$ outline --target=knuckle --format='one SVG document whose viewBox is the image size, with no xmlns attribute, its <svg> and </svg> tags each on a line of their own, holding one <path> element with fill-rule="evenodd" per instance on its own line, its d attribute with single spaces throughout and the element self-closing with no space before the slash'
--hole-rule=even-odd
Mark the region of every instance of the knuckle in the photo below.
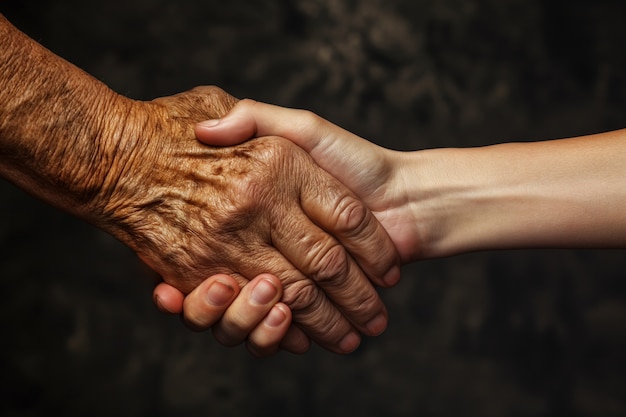
<svg viewBox="0 0 626 417">
<path fill-rule="evenodd" d="M 260 159 L 266 164 L 272 166 L 279 164 L 283 164 L 290 160 L 297 146 L 285 139 L 274 136 L 268 136 L 260 139 L 257 139 L 253 142 L 256 150 L 258 150 L 259 159 Z"/>
<path fill-rule="evenodd" d="M 235 110 L 248 111 L 252 111 L 254 108 L 258 103 L 258 102 L 252 99 L 246 98 L 244 98 L 239 101 L 235 107 Z"/>
<path fill-rule="evenodd" d="M 210 116 L 215 117 L 222 117 L 232 109 L 237 102 L 237 99 L 219 87 L 212 85 L 202 86 L 196 87 L 191 91 L 202 95 L 206 101 L 205 102 L 210 113 Z"/>
<path fill-rule="evenodd" d="M 305 280 L 300 280 L 290 284 L 285 285 L 283 298 L 283 302 L 289 306 L 294 313 L 303 311 L 321 306 L 323 298 L 323 294 L 313 281 L 307 279 Z"/>
<path fill-rule="evenodd" d="M 243 342 L 247 334 L 250 330 L 246 323 L 238 318 L 231 318 L 224 316 L 217 325 L 212 327 L 214 337 L 215 337 L 218 342 L 225 346 L 235 346 Z"/>
<path fill-rule="evenodd" d="M 241 322 L 237 321 L 230 321 L 226 320 L 222 325 L 222 329 L 229 329 L 227 330 L 222 330 L 222 333 L 229 336 L 228 339 L 232 345 L 241 343 L 245 339 L 245 335 L 249 332 L 249 328 Z"/>
<path fill-rule="evenodd" d="M 351 195 L 345 195 L 338 200 L 334 210 L 332 220 L 336 230 L 342 233 L 350 235 L 358 235 L 366 227 L 368 218 L 369 218 L 367 209 L 361 202 Z"/>
<path fill-rule="evenodd" d="M 372 316 L 381 309 L 382 302 L 378 295 L 375 291 L 371 291 L 356 297 L 354 297 L 354 302 L 350 304 L 345 306 L 345 310 L 350 314 L 357 317 L 362 318 L 367 318 Z"/>
<path fill-rule="evenodd" d="M 292 311 L 293 317 L 293 321 L 303 326 L 306 330 L 307 334 L 315 340 L 324 342 L 333 345 L 339 342 L 351 327 L 348 321 L 338 313 L 333 304 L 327 301 L 323 292 L 319 289 L 315 283 L 309 280 L 302 280 L 291 284 L 285 287 L 283 298 L 283 302 L 289 306 Z"/>
<path fill-rule="evenodd" d="M 226 333 L 219 329 L 214 327 L 213 330 L 213 335 L 217 342 L 226 347 L 231 347 L 239 345 L 243 341 L 238 338 L 234 338 Z"/>
<path fill-rule="evenodd" d="M 212 325 L 211 321 L 206 319 L 198 310 L 184 310 L 183 317 L 184 321 L 188 328 L 195 331 L 202 331 L 208 329 Z"/>
<path fill-rule="evenodd" d="M 217 229 L 225 228 L 230 229 L 235 226 L 238 229 L 244 229 L 250 226 L 250 224 L 258 215 L 264 200 L 261 197 L 265 196 L 270 188 L 268 182 L 259 175 L 254 173 L 250 173 L 233 179 L 230 184 L 230 189 L 228 193 L 224 193 L 220 196 L 215 198 L 215 208 L 210 216 L 211 225 Z"/>
<path fill-rule="evenodd" d="M 271 335 L 263 333 L 260 334 L 252 332 L 249 336 L 246 341 L 246 348 L 253 356 L 258 357 L 265 357 L 270 356 L 275 353 L 278 349 L 279 341 L 275 340 Z"/>
<path fill-rule="evenodd" d="M 208 96 L 218 96 L 227 95 L 227 93 L 221 88 L 215 85 L 201 85 L 195 87 L 191 89 L 192 92 Z"/>
<path fill-rule="evenodd" d="M 232 196 L 229 196 L 229 208 L 227 216 L 237 216 L 244 213 L 253 211 L 258 204 L 259 195 L 263 195 L 265 190 L 267 187 L 264 182 L 254 175 L 247 175 L 232 183 L 233 191 Z"/>
<path fill-rule="evenodd" d="M 311 256 L 310 267 L 310 274 L 317 282 L 323 285 L 332 284 L 336 284 L 343 282 L 342 278 L 348 275 L 348 256 L 344 248 L 337 243 L 333 242 L 329 244 L 326 242 L 321 242 L 313 245 L 312 250 L 309 252 Z"/>
<path fill-rule="evenodd" d="M 308 310 L 300 312 L 298 319 L 299 321 L 307 324 L 309 331 L 318 342 L 321 341 L 335 345 L 342 339 L 351 328 L 351 326 L 347 320 L 341 316 L 337 316 L 336 312 L 331 311 L 332 307 L 328 306 L 317 310 Z"/>
</svg>

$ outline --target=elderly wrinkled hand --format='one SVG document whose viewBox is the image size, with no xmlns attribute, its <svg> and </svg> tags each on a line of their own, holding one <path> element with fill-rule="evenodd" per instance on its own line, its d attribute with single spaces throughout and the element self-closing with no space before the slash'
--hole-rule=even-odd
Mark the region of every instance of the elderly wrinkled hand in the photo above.
<svg viewBox="0 0 626 417">
<path fill-rule="evenodd" d="M 142 139 L 137 140 L 132 159 L 121 166 L 114 186 L 108 193 L 105 214 L 113 228 L 113 233 L 132 247 L 147 264 L 160 273 L 165 281 L 187 293 L 207 277 L 217 273 L 224 273 L 236 277 L 243 286 L 249 278 L 269 271 L 280 278 L 284 287 L 283 300 L 293 312 L 294 321 L 322 346 L 347 352 L 355 348 L 355 332 L 378 334 L 384 327 L 387 312 L 367 276 L 382 277 L 395 265 L 397 256 L 389 238 L 370 212 L 352 193 L 315 164 L 308 154 L 291 142 L 275 137 L 262 138 L 231 148 L 211 148 L 195 140 L 190 120 L 198 120 L 195 114 L 199 102 L 193 98 L 201 89 L 170 98 L 156 100 L 144 114 L 164 122 L 142 132 Z M 357 260 L 366 267 L 363 271 Z"/>
<path fill-rule="evenodd" d="M 341 352 L 353 350 L 359 342 L 358 332 L 375 335 L 386 326 L 386 310 L 369 280 L 382 281 L 390 269 L 394 277 L 397 254 L 389 237 L 365 206 L 345 187 L 318 167 L 302 149 L 283 139 L 268 137 L 230 148 L 210 148 L 196 141 L 193 124 L 208 118 L 221 117 L 238 101 L 216 87 L 204 87 L 151 101 L 136 101 L 119 95 L 88 74 L 34 42 L 0 16 L 0 175 L 33 195 L 104 230 L 128 245 L 172 287 L 186 294 L 205 279 L 220 272 L 233 276 L 241 287 L 258 274 L 269 271 L 278 277 L 284 290 L 282 299 L 293 312 L 293 322 L 320 345 Z"/>
</svg>

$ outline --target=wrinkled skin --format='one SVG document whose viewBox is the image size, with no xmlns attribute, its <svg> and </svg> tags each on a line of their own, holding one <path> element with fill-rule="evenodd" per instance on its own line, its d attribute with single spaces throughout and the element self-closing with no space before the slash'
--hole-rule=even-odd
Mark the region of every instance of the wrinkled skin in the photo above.
<svg viewBox="0 0 626 417">
<path fill-rule="evenodd" d="M 263 272 L 271 272 L 279 277 L 284 288 L 283 301 L 292 309 L 294 321 L 322 346 L 335 350 L 342 338 L 354 330 L 370 334 L 365 325 L 373 318 L 386 314 L 383 304 L 357 263 L 344 247 L 360 249 L 360 256 L 378 260 L 368 265 L 370 275 L 381 276 L 397 261 L 395 251 L 385 232 L 368 210 L 353 194 L 315 164 L 308 154 L 291 142 L 275 137 L 262 138 L 231 148 L 212 148 L 199 143 L 194 136 L 193 123 L 206 118 L 207 107 L 219 114 L 235 101 L 218 89 L 205 87 L 146 103 L 134 102 L 124 126 L 124 139 L 119 146 L 133 151 L 120 153 L 107 176 L 98 201 L 102 208 L 103 227 L 134 249 L 147 264 L 162 275 L 164 281 L 187 293 L 212 274 L 225 273 L 235 277 L 242 287 L 251 278 Z M 335 238 L 324 230 L 334 231 Z"/>
<path fill-rule="evenodd" d="M 396 261 L 395 250 L 384 230 L 365 207 L 348 190 L 314 164 L 307 154 L 289 142 L 275 138 L 262 138 L 248 144 L 227 149 L 213 149 L 196 142 L 192 125 L 208 118 L 222 117 L 237 101 L 220 89 L 205 87 L 148 102 L 134 101 L 118 94 L 99 81 L 29 38 L 0 15 L 0 176 L 47 203 L 87 221 L 122 240 L 171 285 L 186 294 L 210 275 L 221 272 L 237 277 L 240 286 L 261 273 L 275 273 L 285 290 L 281 298 L 293 311 L 293 322 L 324 346 L 339 346 L 339 352 L 356 348 L 353 343 L 338 343 L 360 331 L 370 334 L 381 331 L 380 326 L 367 325 L 372 318 L 376 324 L 386 320 L 385 309 L 367 278 L 379 281 Z"/>
</svg>

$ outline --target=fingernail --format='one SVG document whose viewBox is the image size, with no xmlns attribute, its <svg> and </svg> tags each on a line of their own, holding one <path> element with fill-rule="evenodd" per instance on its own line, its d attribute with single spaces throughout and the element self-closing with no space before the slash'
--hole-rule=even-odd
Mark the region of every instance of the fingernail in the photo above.
<svg viewBox="0 0 626 417">
<path fill-rule="evenodd" d="M 205 127 L 209 128 L 214 127 L 220 123 L 221 119 L 209 119 L 211 120 L 206 120 L 198 123 L 199 126 Z"/>
<path fill-rule="evenodd" d="M 387 285 L 392 286 L 397 284 L 400 279 L 401 274 L 401 270 L 398 266 L 394 266 L 386 273 L 383 279 L 383 280 Z"/>
<path fill-rule="evenodd" d="M 264 305 L 272 301 L 277 293 L 277 289 L 268 279 L 263 279 L 255 286 L 252 292 L 252 299 L 256 304 L 260 305 Z"/>
<path fill-rule="evenodd" d="M 266 324 L 271 327 L 278 327 L 285 321 L 287 317 L 285 313 L 282 309 L 278 307 L 273 307 L 265 319 Z"/>
<path fill-rule="evenodd" d="M 344 337 L 338 344 L 339 349 L 346 353 L 350 353 L 357 349 L 360 344 L 360 337 L 356 332 L 351 332 Z"/>
<path fill-rule="evenodd" d="M 220 282 L 215 282 L 210 285 L 207 291 L 206 300 L 212 305 L 217 307 L 221 307 L 229 303 L 234 295 L 235 292 L 233 288 L 230 286 Z"/>
<path fill-rule="evenodd" d="M 382 313 L 373 319 L 369 321 L 366 325 L 367 330 L 369 331 L 371 335 L 375 336 L 379 335 L 386 329 L 387 325 L 387 319 Z"/>
</svg>

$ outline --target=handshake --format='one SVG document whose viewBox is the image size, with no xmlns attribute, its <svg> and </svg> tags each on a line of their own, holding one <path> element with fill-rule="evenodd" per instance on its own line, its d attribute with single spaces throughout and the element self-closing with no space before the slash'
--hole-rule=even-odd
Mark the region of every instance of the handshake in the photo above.
<svg viewBox="0 0 626 417">
<path fill-rule="evenodd" d="M 236 345 L 247 339 L 247 348 L 257 356 L 269 355 L 279 347 L 294 352 L 305 352 L 311 340 L 334 352 L 347 353 L 357 348 L 361 335 L 378 335 L 386 328 L 387 312 L 374 286 L 392 287 L 400 277 L 400 263 L 413 259 L 412 248 L 419 247 L 418 231 L 397 190 L 391 189 L 392 163 L 385 151 L 308 112 L 282 108 L 243 99 L 222 119 L 207 120 L 195 126 L 195 135 L 206 144 L 224 146 L 216 149 L 191 141 L 194 157 L 193 166 L 168 176 L 159 187 L 165 194 L 185 187 L 177 181 L 193 172 L 195 188 L 204 192 L 184 199 L 194 203 L 160 218 L 150 229 L 155 229 L 179 217 L 186 236 L 177 235 L 178 245 L 172 242 L 146 254 L 144 244 L 134 246 L 141 257 L 164 277 L 165 282 L 155 288 L 155 301 L 162 310 L 182 314 L 191 328 L 204 329 L 212 327 L 216 338 L 225 345 Z M 174 100 L 194 94 L 230 99 L 223 91 L 213 88 L 200 88 L 184 94 Z M 177 268 L 163 261 L 163 247 L 177 250 L 166 259 L 177 259 Z M 184 276 L 196 276 L 192 282 L 179 281 L 181 269 Z M 168 107 L 167 100 L 160 99 L 155 102 Z M 175 167 L 189 166 L 180 160 Z M 162 176 L 168 168 L 158 169 Z M 130 194 L 120 200 L 133 199 Z"/>
<path fill-rule="evenodd" d="M 552 141 L 501 144 L 471 149 L 433 149 L 402 153 L 379 147 L 311 113 L 235 98 L 216 87 L 200 87 L 178 95 L 140 102 L 122 96 L 25 36 L 0 16 L 0 175 L 33 195 L 108 232 L 133 249 L 164 281 L 154 289 L 154 300 L 162 311 L 181 314 L 190 327 L 200 330 L 212 328 L 216 339 L 227 346 L 245 342 L 253 355 L 267 357 L 279 349 L 305 353 L 312 341 L 333 352 L 349 353 L 358 347 L 362 335 L 379 335 L 385 328 L 389 317 L 375 287 L 392 287 L 400 278 L 401 265 L 421 259 L 449 256 L 470 251 L 516 248 L 555 247 L 626 247 L 626 130 Z"/>
</svg>

